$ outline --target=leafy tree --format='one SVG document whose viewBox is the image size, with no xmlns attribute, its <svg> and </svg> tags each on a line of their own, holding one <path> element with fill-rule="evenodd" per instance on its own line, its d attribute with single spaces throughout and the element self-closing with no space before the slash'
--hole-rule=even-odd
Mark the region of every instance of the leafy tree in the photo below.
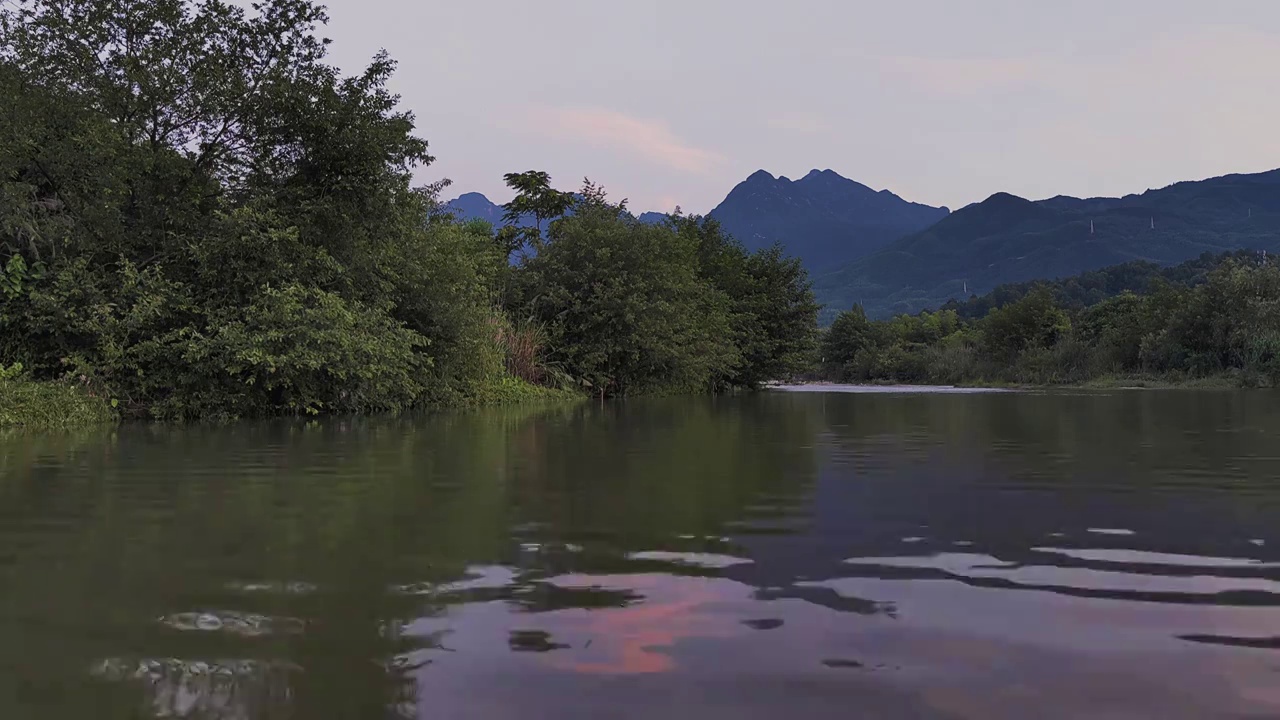
<svg viewBox="0 0 1280 720">
<path fill-rule="evenodd" d="M 822 339 L 821 352 L 824 363 L 829 367 L 840 368 L 835 374 L 844 376 L 843 366 L 853 360 L 858 353 L 872 348 L 876 343 L 873 327 L 860 306 L 856 304 L 853 308 L 838 315 Z"/>
<path fill-rule="evenodd" d="M 786 257 L 778 247 L 749 252 L 738 242 L 726 234 L 714 219 L 676 214 L 669 219 L 674 230 L 697 244 L 699 275 L 730 298 L 733 341 L 742 355 L 738 370 L 725 381 L 733 386 L 754 387 L 770 380 L 786 379 L 808 368 L 816 342 L 816 320 L 818 308 L 813 297 L 807 273 L 796 259 Z"/>
<path fill-rule="evenodd" d="M 1014 360 L 1019 354 L 1029 349 L 1041 349 L 1050 347 L 1070 329 L 1070 319 L 1057 305 L 1047 287 L 1038 287 L 1020 300 L 1007 306 L 991 311 L 982 323 L 982 343 L 986 352 L 995 359 L 1007 362 Z"/>
<path fill-rule="evenodd" d="M 517 193 L 512 201 L 503 206 L 505 211 L 503 218 L 507 225 L 499 234 L 500 245 L 507 250 L 508 256 L 526 246 L 540 248 L 544 239 L 543 224 L 564 215 L 575 204 L 575 197 L 570 193 L 558 191 L 551 187 L 549 174 L 542 171 L 529 171 L 521 173 L 509 173 L 504 176 L 504 182 Z M 520 226 L 530 216 L 535 223 L 531 226 Z"/>
<path fill-rule="evenodd" d="M 668 227 L 642 224 L 603 198 L 597 187 L 587 186 L 573 216 L 559 221 L 554 239 L 522 266 L 520 279 L 529 312 L 546 326 L 553 357 L 599 393 L 620 395 L 655 390 L 710 388 L 733 372 L 741 358 L 732 342 L 730 298 L 698 276 L 697 244 Z"/>
<path fill-rule="evenodd" d="M 1084 342 L 1098 348 L 1099 359 L 1106 368 L 1113 370 L 1135 369 L 1139 366 L 1142 340 L 1146 332 L 1144 299 L 1133 293 L 1127 292 L 1088 308 L 1080 314 L 1076 327 L 1078 337 Z"/>
</svg>

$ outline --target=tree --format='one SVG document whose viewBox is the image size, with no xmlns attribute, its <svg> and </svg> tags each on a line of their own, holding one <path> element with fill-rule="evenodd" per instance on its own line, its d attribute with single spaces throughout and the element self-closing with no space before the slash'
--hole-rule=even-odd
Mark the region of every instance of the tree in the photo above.
<svg viewBox="0 0 1280 720">
<path fill-rule="evenodd" d="M 129 410 L 167 416 L 394 409 L 475 381 L 494 365 L 463 360 L 484 357 L 493 281 L 501 264 L 490 238 L 430 218 L 437 204 L 430 189 L 411 186 L 413 168 L 432 162 L 425 141 L 413 134 L 413 120 L 386 86 L 396 64 L 379 54 L 364 71 L 347 78 L 323 61 L 328 42 L 315 35 L 324 10 L 308 0 L 263 0 L 249 10 L 222 0 L 20 0 L 0 8 L 0 261 L 9 291 L 0 296 L 0 359 L 23 362 L 40 379 L 72 373 L 123 399 Z"/>
<path fill-rule="evenodd" d="M 544 239 L 543 224 L 564 215 L 575 204 L 575 197 L 570 193 L 558 191 L 551 187 L 549 174 L 542 171 L 528 171 L 521 173 L 509 173 L 503 176 L 505 183 L 516 192 L 516 196 L 504 206 L 503 220 L 508 224 L 499 235 L 501 244 L 507 249 L 509 255 L 527 246 L 539 249 Z M 521 226 L 531 216 L 533 220 L 533 226 Z"/>
<path fill-rule="evenodd" d="M 734 371 L 740 359 L 732 340 L 729 297 L 698 276 L 697 244 L 669 227 L 640 224 L 619 206 L 606 202 L 598 188 L 587 186 L 573 216 L 559 221 L 554 239 L 521 266 L 520 279 L 526 307 L 547 329 L 553 359 L 601 393 L 623 395 L 646 391 L 711 389 Z"/>
<path fill-rule="evenodd" d="M 871 324 L 861 306 L 855 304 L 851 309 L 838 315 L 824 335 L 821 347 L 821 353 L 825 363 L 838 366 L 848 362 L 860 351 L 870 349 L 874 343 L 874 332 Z"/>
<path fill-rule="evenodd" d="M 1070 329 L 1070 321 L 1066 314 L 1057 306 L 1050 291 L 1045 286 L 1037 286 L 1023 298 L 1009 305 L 991 311 L 982 322 L 982 346 L 989 356 L 1003 362 L 1012 362 L 1024 350 L 1049 348 Z"/>
<path fill-rule="evenodd" d="M 726 234 L 715 219 L 694 216 L 686 217 L 676 214 L 669 220 L 675 230 L 697 245 L 699 276 L 727 295 L 730 301 L 733 341 L 741 354 L 741 361 L 736 371 L 725 380 L 728 385 L 753 388 L 767 381 L 786 379 L 800 372 L 810 364 L 816 338 L 817 305 L 813 297 L 807 273 L 796 259 L 786 257 L 778 246 L 749 253 L 738 241 Z"/>
</svg>

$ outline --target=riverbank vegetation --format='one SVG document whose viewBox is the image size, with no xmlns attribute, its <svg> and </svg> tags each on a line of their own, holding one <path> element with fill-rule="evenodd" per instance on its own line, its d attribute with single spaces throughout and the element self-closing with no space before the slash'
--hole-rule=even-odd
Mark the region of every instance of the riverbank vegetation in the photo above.
<svg viewBox="0 0 1280 720">
<path fill-rule="evenodd" d="M 1003 287 L 986 296 L 926 313 L 871 322 L 858 306 L 839 315 L 822 339 L 822 373 L 826 378 L 847 382 L 886 381 L 956 384 L 998 383 L 1135 385 L 1215 382 L 1239 386 L 1280 385 L 1280 266 L 1267 257 L 1248 252 L 1203 258 L 1172 268 L 1125 266 L 1065 280 Z"/>
<path fill-rule="evenodd" d="M 0 367 L 0 428 L 53 429 L 111 423 L 115 418 L 114 410 L 106 398 L 94 395 L 84 387 L 78 387 L 73 381 L 35 382 L 25 377 L 20 364 L 9 367 Z"/>
<path fill-rule="evenodd" d="M 534 217 L 534 224 L 501 229 L 451 218 L 436 198 L 447 182 L 415 187 L 412 173 L 432 163 L 428 147 L 387 86 L 396 64 L 383 54 L 353 76 L 325 63 L 324 9 L 306 0 L 266 0 L 249 9 L 224 1 L 19 0 L 0 11 L 0 363 L 22 363 L 29 381 L 67 383 L 131 416 L 181 419 L 279 414 L 371 412 L 522 399 L 561 392 L 619 395 L 653 392 L 705 392 L 751 386 L 801 370 L 814 344 L 816 310 L 803 269 L 776 251 L 748 253 L 707 219 L 676 216 L 659 225 L 642 224 L 590 182 L 576 194 L 553 189 L 545 173 L 512 173 L 511 220 Z"/>
</svg>

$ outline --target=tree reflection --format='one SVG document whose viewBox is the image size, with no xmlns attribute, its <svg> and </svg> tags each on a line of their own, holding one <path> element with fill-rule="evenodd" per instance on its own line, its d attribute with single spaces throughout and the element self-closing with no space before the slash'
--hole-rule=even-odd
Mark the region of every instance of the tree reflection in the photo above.
<svg viewBox="0 0 1280 720">
<path fill-rule="evenodd" d="M 301 669 L 294 664 L 246 659 L 234 660 L 194 661 L 173 658 L 132 660 L 112 658 L 103 661 L 92 670 L 93 675 L 104 680 L 130 683 L 140 686 L 143 709 L 158 718 L 188 718 L 204 720 L 254 720 L 287 716 L 292 705 L 295 681 Z"/>
<path fill-rule="evenodd" d="M 50 688 L 66 682 L 68 667 L 96 667 L 95 678 L 134 694 L 97 709 L 96 717 L 134 717 L 139 702 L 156 718 L 413 717 L 418 704 L 417 679 L 444 648 L 447 632 L 425 633 L 412 625 L 424 617 L 447 619 L 451 609 L 497 601 L 521 616 L 636 607 L 644 597 L 632 589 L 565 585 L 556 577 L 639 567 L 634 552 L 732 554 L 723 536 L 734 523 L 792 515 L 814 482 L 812 441 L 819 418 L 811 408 L 747 397 L 510 410 L 417 418 L 251 424 L 214 428 L 131 426 L 65 446 L 42 447 L 37 478 L 28 450 L 0 444 L 0 488 L 22 513 L 0 515 L 0 546 L 27 548 L 0 570 L 0 581 L 15 590 L 0 619 L 11 642 L 0 648 L 0 668 L 22 667 L 27 685 Z M 555 650 L 561 643 L 537 628 L 515 628 L 508 638 L 509 650 Z M 19 709 L 78 709 L 88 695 L 27 697 Z M 715 567 L 654 568 L 663 572 L 714 575 Z"/>
</svg>

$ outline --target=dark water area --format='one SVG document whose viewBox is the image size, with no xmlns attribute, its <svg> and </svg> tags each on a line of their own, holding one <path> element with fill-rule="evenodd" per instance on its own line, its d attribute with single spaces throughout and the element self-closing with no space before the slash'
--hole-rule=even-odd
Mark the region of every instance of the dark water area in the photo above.
<svg viewBox="0 0 1280 720">
<path fill-rule="evenodd" d="M 185 427 L 129 426 L 77 435 L 0 435 L 0 719 L 270 718 L 1037 718 L 1280 718 L 1280 393 L 1143 391 L 1110 393 L 894 394 L 767 393 L 747 397 L 663 400 L 410 418 Z"/>
</svg>

